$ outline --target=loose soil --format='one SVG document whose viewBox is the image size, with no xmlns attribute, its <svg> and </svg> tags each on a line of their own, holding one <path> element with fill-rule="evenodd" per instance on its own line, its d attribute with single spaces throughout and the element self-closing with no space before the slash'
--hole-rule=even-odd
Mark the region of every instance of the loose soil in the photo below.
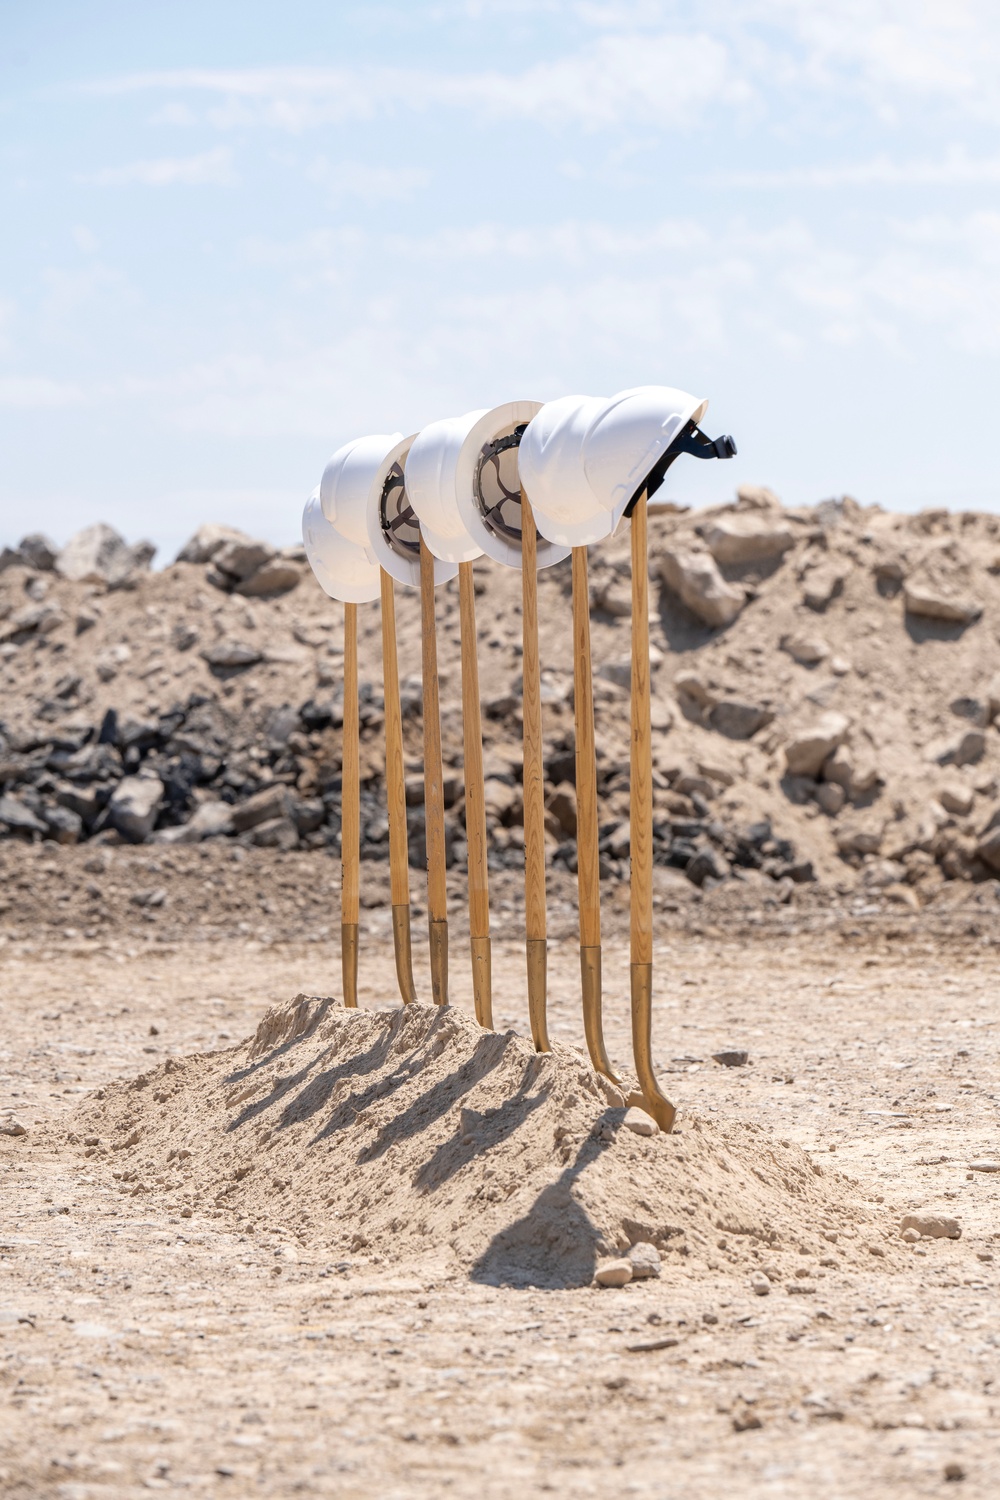
<svg viewBox="0 0 1000 1500">
<path fill-rule="evenodd" d="M 5 1496 L 123 1497 L 158 1488 L 208 1493 L 515 1496 L 540 1493 L 716 1496 L 735 1484 L 747 1496 L 937 1495 L 952 1481 L 983 1497 L 997 1490 L 996 1300 L 1000 1176 L 967 1168 L 997 1153 L 996 921 L 959 913 L 951 929 L 848 912 L 808 922 L 785 908 L 712 918 L 711 902 L 659 929 L 655 1047 L 662 1082 L 679 1105 L 680 1134 L 643 1140 L 620 1128 L 620 1108 L 584 1064 L 573 937 L 556 937 L 551 960 L 553 1059 L 538 1062 L 527 1043 L 522 949 L 511 935 L 496 941 L 497 1036 L 475 1029 L 457 945 L 455 1009 L 402 1011 L 393 1001 L 391 942 L 371 931 L 362 950 L 367 1009 L 293 998 L 336 994 L 336 943 L 228 938 L 166 940 L 123 926 L 98 943 L 44 931 L 2 949 L 4 1099 L 27 1134 L 3 1136 L 0 1473 Z M 663 1275 L 613 1291 L 576 1284 L 607 1243 L 660 1234 Z M 606 941 L 606 1033 L 612 1058 L 628 1060 L 627 949 L 613 930 Z M 903 1244 L 899 1218 L 916 1209 L 958 1217 L 962 1238 Z M 710 1060 L 722 1047 L 749 1049 L 748 1066 L 724 1069 Z M 774 1278 L 769 1296 L 754 1295 L 749 1278 L 761 1266 Z M 569 1182 L 558 1214 L 544 1207 Z"/>
</svg>

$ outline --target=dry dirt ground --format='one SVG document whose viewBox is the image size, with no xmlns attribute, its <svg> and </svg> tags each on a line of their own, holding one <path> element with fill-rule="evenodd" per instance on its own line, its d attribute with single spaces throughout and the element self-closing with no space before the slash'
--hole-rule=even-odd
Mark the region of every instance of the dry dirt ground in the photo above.
<svg viewBox="0 0 1000 1500">
<path fill-rule="evenodd" d="M 569 1495 L 814 1497 L 993 1496 L 1000 1492 L 997 1281 L 1000 1176 L 967 1167 L 998 1156 L 997 904 L 945 918 L 875 910 L 733 910 L 722 900 L 660 913 L 655 1048 L 661 1077 L 680 1108 L 681 1134 L 641 1145 L 676 1153 L 697 1124 L 758 1125 L 845 1177 L 841 1233 L 829 1216 L 784 1245 L 769 1295 L 753 1295 L 744 1248 L 730 1236 L 684 1257 L 665 1254 L 662 1277 L 615 1290 L 512 1288 L 469 1277 L 446 1251 L 402 1259 L 384 1237 L 357 1252 L 329 1252 L 278 1200 L 252 1221 L 205 1200 L 179 1212 L 166 1159 L 125 1184 L 113 1153 L 89 1146 L 76 1126 L 94 1091 L 182 1057 L 236 1047 L 274 1003 L 339 992 L 339 947 L 305 920 L 272 923 L 272 932 L 166 930 L 123 914 L 95 936 L 21 919 L 0 947 L 0 1124 L 16 1117 L 27 1133 L 0 1137 L 0 1494 L 84 1500 L 172 1490 L 218 1495 L 475 1496 Z M 573 923 L 554 921 L 550 1027 L 556 1040 L 582 1047 Z M 527 1031 L 523 968 L 514 915 L 496 913 L 496 1027 Z M 613 1058 L 628 1059 L 627 950 L 612 902 L 606 938 L 606 1033 Z M 363 1004 L 387 1007 L 393 992 L 391 942 L 378 910 L 363 913 Z M 901 1243 L 900 1216 L 933 1209 L 959 1219 L 962 1238 Z M 453 944 L 454 1002 L 472 1008 L 459 937 Z M 727 1070 L 711 1060 L 720 1047 L 748 1048 L 750 1065 Z M 421 945 L 417 987 L 430 989 Z M 342 1172 L 352 1147 L 341 1132 Z"/>
</svg>

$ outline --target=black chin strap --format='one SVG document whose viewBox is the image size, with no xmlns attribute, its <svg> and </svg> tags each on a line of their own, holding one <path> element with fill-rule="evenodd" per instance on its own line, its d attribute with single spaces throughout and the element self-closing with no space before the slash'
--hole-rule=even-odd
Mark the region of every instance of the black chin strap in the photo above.
<svg viewBox="0 0 1000 1500">
<path fill-rule="evenodd" d="M 725 435 L 713 440 L 702 432 L 694 421 L 690 421 L 657 461 L 646 478 L 635 491 L 624 512 L 626 517 L 630 517 L 638 500 L 645 494 L 648 500 L 662 485 L 667 471 L 676 458 L 683 454 L 689 454 L 700 459 L 729 459 L 738 452 L 731 436 Z"/>
</svg>

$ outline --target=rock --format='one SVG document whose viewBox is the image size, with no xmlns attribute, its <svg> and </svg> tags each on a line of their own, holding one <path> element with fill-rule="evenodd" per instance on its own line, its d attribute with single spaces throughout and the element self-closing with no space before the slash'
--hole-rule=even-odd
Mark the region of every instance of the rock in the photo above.
<svg viewBox="0 0 1000 1500">
<path fill-rule="evenodd" d="M 988 712 L 991 722 L 1000 712 L 1000 673 L 998 673 L 990 681 L 985 694 Z"/>
<path fill-rule="evenodd" d="M 230 542 L 250 542 L 251 538 L 236 528 L 224 524 L 210 523 L 201 526 L 178 552 L 174 562 L 202 564 L 209 562 L 223 545 Z"/>
<path fill-rule="evenodd" d="M 980 1159 L 968 1163 L 968 1170 L 987 1174 L 1000 1173 L 1000 1161 L 989 1159 Z"/>
<path fill-rule="evenodd" d="M 298 847 L 298 831 L 292 819 L 285 817 L 268 820 L 255 826 L 247 835 L 249 842 L 259 847 L 274 848 L 289 850 Z"/>
<path fill-rule="evenodd" d="M 966 1477 L 966 1471 L 963 1465 L 957 1461 L 950 1461 L 944 1465 L 943 1475 L 946 1482 L 954 1482 L 963 1481 Z"/>
<path fill-rule="evenodd" d="M 56 570 L 68 580 L 104 583 L 111 587 L 120 587 L 132 581 L 139 572 L 147 570 L 156 550 L 152 543 L 142 542 L 130 547 L 116 530 L 102 522 L 78 532 L 60 551 L 56 560 Z"/>
<path fill-rule="evenodd" d="M 712 1055 L 714 1061 L 728 1068 L 746 1066 L 749 1060 L 748 1051 L 735 1049 L 733 1050 L 723 1050 Z"/>
<path fill-rule="evenodd" d="M 263 659 L 262 654 L 257 648 L 238 641 L 233 640 L 219 642 L 202 650 L 200 654 L 210 667 L 216 670 L 232 670 L 245 668 L 257 664 Z"/>
<path fill-rule="evenodd" d="M 627 654 L 616 659 L 603 663 L 599 669 L 599 676 L 619 687 L 628 690 L 631 682 L 631 658 Z"/>
<path fill-rule="evenodd" d="M 770 723 L 775 718 L 771 711 L 759 705 L 730 698 L 719 699 L 709 713 L 708 720 L 713 729 L 731 739 L 738 740 L 748 740 L 760 729 Z"/>
<path fill-rule="evenodd" d="M 718 701 L 717 697 L 711 687 L 695 672 L 678 672 L 673 681 L 673 686 L 680 697 L 690 697 L 691 701 L 701 708 L 707 710 L 713 708 Z"/>
<path fill-rule="evenodd" d="M 152 836 L 156 843 L 174 844 L 188 844 L 200 842 L 205 839 L 230 834 L 234 831 L 232 806 L 219 800 L 210 800 L 200 804 L 187 822 L 179 826 L 161 829 Z"/>
<path fill-rule="evenodd" d="M 823 781 L 817 788 L 815 795 L 815 799 L 823 811 L 830 816 L 836 816 L 842 809 L 846 800 L 846 793 L 843 786 L 836 783 Z"/>
<path fill-rule="evenodd" d="M 768 1296 L 772 1288 L 772 1284 L 768 1276 L 763 1271 L 756 1271 L 751 1274 L 750 1281 L 750 1287 L 754 1294 L 758 1296 Z"/>
<path fill-rule="evenodd" d="M 564 782 L 558 785 L 548 798 L 546 803 L 548 810 L 555 818 L 562 832 L 574 839 L 577 831 L 577 805 L 576 790 L 572 783 Z"/>
<path fill-rule="evenodd" d="M 701 888 L 708 880 L 721 881 L 727 879 L 730 873 L 729 864 L 718 851 L 710 848 L 700 850 L 689 860 L 685 867 L 684 873 L 690 881 Z"/>
<path fill-rule="evenodd" d="M 779 497 L 769 488 L 763 485 L 745 484 L 739 484 L 736 489 L 737 500 L 741 508 L 762 510 L 775 509 L 780 509 L 782 503 Z"/>
<path fill-rule="evenodd" d="M 616 586 L 613 579 L 606 582 L 593 585 L 591 589 L 592 608 L 616 618 L 629 618 L 631 614 L 631 594 L 627 588 Z"/>
<path fill-rule="evenodd" d="M 803 584 L 803 602 L 810 608 L 818 612 L 825 610 L 829 603 L 843 591 L 843 587 L 850 570 L 847 565 L 837 564 L 826 564 L 819 566 L 807 574 Z"/>
<path fill-rule="evenodd" d="M 940 765 L 952 764 L 958 766 L 976 763 L 986 751 L 986 737 L 984 731 L 977 729 L 969 729 L 957 735 L 948 736 L 933 741 L 924 748 L 923 757 L 926 761 Z"/>
<path fill-rule="evenodd" d="M 609 1261 L 598 1267 L 594 1276 L 594 1280 L 597 1286 L 605 1288 L 617 1288 L 626 1285 L 632 1278 L 632 1265 L 630 1260 L 623 1258 Z"/>
<path fill-rule="evenodd" d="M 214 553 L 212 559 L 215 567 L 236 580 L 245 580 L 276 557 L 276 548 L 266 542 L 246 537 L 238 537 L 224 542 Z"/>
<path fill-rule="evenodd" d="M 627 1258 L 631 1266 L 631 1275 L 633 1280 L 657 1278 L 661 1275 L 661 1258 L 656 1246 L 650 1242 L 641 1241 L 633 1245 L 628 1252 Z"/>
<path fill-rule="evenodd" d="M 773 561 L 795 546 L 795 535 L 786 523 L 753 515 L 731 514 L 719 517 L 701 530 L 706 543 L 715 561 L 725 566 L 736 566 Z"/>
<path fill-rule="evenodd" d="M 979 619 L 982 613 L 982 605 L 970 598 L 964 598 L 946 591 L 942 586 L 936 586 L 927 582 L 911 580 L 904 585 L 904 602 L 907 613 L 916 616 L 945 622 L 968 625 Z"/>
<path fill-rule="evenodd" d="M 287 593 L 296 587 L 303 576 L 302 569 L 291 562 L 276 558 L 266 563 L 236 585 L 233 592 L 244 596 L 261 597 Z"/>
<path fill-rule="evenodd" d="M 881 821 L 875 822 L 857 819 L 846 821 L 833 831 L 838 850 L 843 855 L 868 855 L 877 853 L 881 847 L 884 834 L 884 826 Z"/>
<path fill-rule="evenodd" d="M 658 1133 L 659 1127 L 655 1119 L 643 1109 L 633 1105 L 626 1110 L 623 1122 L 625 1128 L 640 1136 L 650 1137 Z"/>
<path fill-rule="evenodd" d="M 981 837 L 976 846 L 976 855 L 991 869 L 1000 873 L 1000 825 Z"/>
<path fill-rule="evenodd" d="M 55 567 L 59 549 L 43 533 L 33 533 L 22 538 L 18 548 L 27 565 L 39 571 L 52 571 Z"/>
<path fill-rule="evenodd" d="M 724 580 L 711 553 L 675 546 L 664 551 L 660 574 L 668 586 L 694 615 L 708 625 L 717 628 L 730 624 L 739 614 L 745 603 L 745 595 L 742 589 Z"/>
<path fill-rule="evenodd" d="M 230 809 L 233 829 L 239 834 L 271 820 L 285 818 L 290 815 L 292 799 L 288 788 L 282 783 L 275 783 L 255 794 L 242 803 Z"/>
<path fill-rule="evenodd" d="M 949 782 L 940 789 L 938 799 L 946 811 L 956 816 L 965 817 L 972 811 L 974 796 L 972 789 L 960 782 Z"/>
<path fill-rule="evenodd" d="M 848 797 L 856 798 L 865 794 L 874 788 L 881 778 L 878 767 L 872 756 L 841 743 L 823 764 L 822 773 L 824 781 L 841 787 Z"/>
<path fill-rule="evenodd" d="M 487 816 L 490 821 L 501 822 L 511 813 L 519 799 L 519 794 L 516 788 L 507 782 L 494 777 L 487 777 L 483 789 L 484 799 Z"/>
<path fill-rule="evenodd" d="M 0 574 L 12 567 L 22 567 L 27 565 L 27 561 L 19 549 L 4 546 L 0 551 Z"/>
<path fill-rule="evenodd" d="M 178 652 L 185 652 L 197 643 L 200 637 L 197 629 L 186 620 L 176 622 L 171 631 L 171 644 Z"/>
<path fill-rule="evenodd" d="M 126 776 L 117 786 L 109 803 L 109 822 L 124 837 L 133 842 L 143 842 L 152 831 L 163 799 L 164 785 L 158 777 L 152 775 Z"/>
<path fill-rule="evenodd" d="M 830 657 L 830 647 L 822 638 L 799 633 L 781 638 L 781 646 L 797 663 L 807 666 L 813 666 Z"/>
<path fill-rule="evenodd" d="M 9 795 L 0 795 L 0 825 L 5 825 L 10 831 L 22 834 L 35 834 L 44 835 L 47 831 L 46 824 L 20 800 Z"/>
<path fill-rule="evenodd" d="M 900 1226 L 901 1234 L 910 1229 L 916 1230 L 920 1236 L 925 1237 L 957 1239 L 961 1237 L 961 1228 L 957 1219 L 937 1214 L 909 1214 L 903 1217 Z"/>
<path fill-rule="evenodd" d="M 72 845 L 79 842 L 83 834 L 83 820 L 78 813 L 64 806 L 43 807 L 42 814 L 49 837 L 61 844 Z"/>
<path fill-rule="evenodd" d="M 850 727 L 850 720 L 842 713 L 830 711 L 813 724 L 798 731 L 784 746 L 788 775 L 817 777 L 827 758 L 845 739 Z"/>
<path fill-rule="evenodd" d="M 4 1135 L 14 1137 L 21 1137 L 27 1134 L 27 1127 L 19 1121 L 14 1116 L 7 1116 L 0 1120 L 0 1135 Z"/>
<path fill-rule="evenodd" d="M 921 1237 L 919 1231 L 912 1227 L 909 1227 L 902 1231 L 901 1237 L 906 1243 L 911 1244 L 918 1243 Z"/>
</svg>

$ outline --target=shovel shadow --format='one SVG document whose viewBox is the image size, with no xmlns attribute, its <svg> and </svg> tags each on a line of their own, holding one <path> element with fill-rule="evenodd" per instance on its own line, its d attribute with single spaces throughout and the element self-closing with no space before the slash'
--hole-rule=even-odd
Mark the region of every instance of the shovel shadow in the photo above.
<svg viewBox="0 0 1000 1500">
<path fill-rule="evenodd" d="M 581 1174 L 600 1157 L 609 1144 L 600 1137 L 603 1122 L 617 1122 L 621 1116 L 609 1109 L 596 1120 L 596 1132 L 585 1139 L 572 1163 L 565 1168 L 556 1181 L 543 1188 L 526 1214 L 496 1233 L 471 1270 L 470 1280 L 492 1286 L 531 1287 L 552 1289 L 588 1286 L 592 1282 L 598 1259 L 608 1251 L 602 1229 L 596 1225 L 574 1191 Z"/>
</svg>

